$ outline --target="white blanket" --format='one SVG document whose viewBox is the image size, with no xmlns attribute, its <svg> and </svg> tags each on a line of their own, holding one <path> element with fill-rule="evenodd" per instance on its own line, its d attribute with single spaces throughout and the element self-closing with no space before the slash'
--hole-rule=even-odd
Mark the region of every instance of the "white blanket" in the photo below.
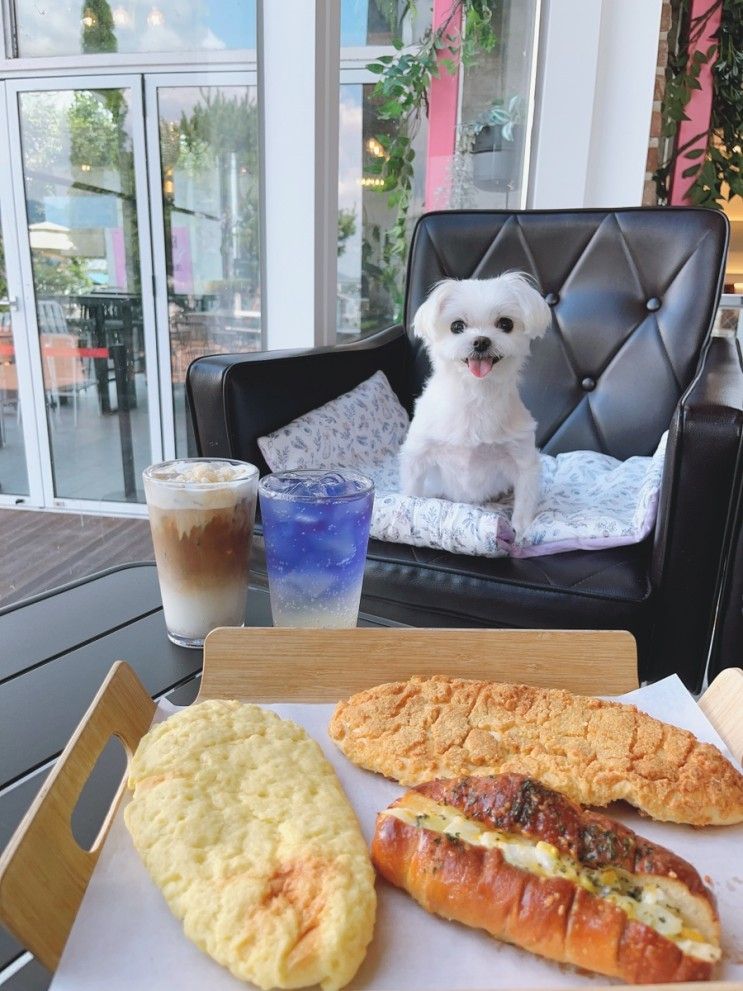
<svg viewBox="0 0 743 991">
<path fill-rule="evenodd" d="M 353 467 L 374 478 L 375 498 L 370 535 L 380 540 L 430 547 L 455 553 L 491 557 L 529 557 L 580 549 L 597 549 L 637 543 L 653 531 L 665 451 L 666 434 L 652 457 L 633 457 L 623 463 L 610 456 L 589 451 L 568 452 L 554 457 L 542 454 L 542 491 L 535 520 L 517 543 L 510 525 L 511 496 L 481 505 L 455 503 L 442 499 L 409 497 L 400 493 L 397 456 L 409 424 L 408 417 L 385 377 L 381 371 L 347 393 L 257 441 L 271 470 Z"/>
</svg>

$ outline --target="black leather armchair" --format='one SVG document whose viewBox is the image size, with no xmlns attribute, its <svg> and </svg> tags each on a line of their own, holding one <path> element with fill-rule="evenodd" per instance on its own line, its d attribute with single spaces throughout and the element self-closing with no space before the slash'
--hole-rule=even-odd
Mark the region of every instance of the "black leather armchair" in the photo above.
<svg viewBox="0 0 743 991">
<path fill-rule="evenodd" d="M 316 350 L 205 357 L 190 365 L 187 384 L 194 434 L 201 455 L 244 457 L 268 471 L 255 439 L 346 391 L 381 368 L 409 412 L 429 370 L 425 351 L 409 332 L 412 316 L 435 282 L 444 277 L 488 277 L 507 270 L 524 270 L 536 279 L 553 311 L 553 328 L 535 345 L 523 379 L 522 396 L 538 422 L 537 442 L 546 453 L 589 448 L 622 458 L 652 454 L 664 429 L 671 428 L 655 537 L 637 546 L 528 559 L 483 559 L 375 541 L 370 544 L 362 609 L 411 625 L 558 628 L 614 628 L 631 630 L 638 642 L 641 677 L 654 679 L 676 671 L 691 688 L 701 684 L 723 577 L 723 554 L 743 424 L 743 368 L 734 340 L 709 337 L 721 286 L 729 230 L 723 215 L 703 209 L 659 209 L 433 213 L 422 218 L 414 232 L 407 272 L 405 323 L 351 345 Z M 254 567 L 265 574 L 260 540 Z"/>
</svg>

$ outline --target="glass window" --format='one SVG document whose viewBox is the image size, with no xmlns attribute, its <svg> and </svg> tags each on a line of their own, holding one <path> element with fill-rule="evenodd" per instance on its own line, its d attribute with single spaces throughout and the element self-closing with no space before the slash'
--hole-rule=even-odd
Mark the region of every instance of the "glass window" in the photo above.
<svg viewBox="0 0 743 991">
<path fill-rule="evenodd" d="M 184 381 L 188 363 L 203 354 L 260 350 L 261 344 L 257 91 L 248 86 L 159 87 L 158 106 L 171 368 L 173 384 L 177 456 L 186 455 Z"/>
<path fill-rule="evenodd" d="M 384 154 L 383 139 L 394 132 L 395 123 L 380 120 L 376 111 L 377 103 L 372 94 L 374 84 L 343 84 L 340 93 L 340 125 L 337 328 L 339 339 L 361 333 L 371 333 L 394 323 L 400 310 L 406 259 L 388 260 L 389 237 L 397 214 L 378 174 L 380 161 Z M 423 125 L 413 142 L 416 152 L 412 202 L 408 217 L 408 226 L 412 225 L 423 210 L 425 167 L 426 130 Z"/>
<path fill-rule="evenodd" d="M 340 337 L 371 333 L 401 319 L 406 259 L 405 252 L 390 252 L 390 240 L 397 215 L 393 189 L 388 189 L 378 175 L 388 139 L 402 128 L 414 141 L 412 198 L 405 221 L 408 241 L 417 217 L 429 209 L 520 208 L 524 203 L 524 172 L 531 87 L 537 0 L 505 0 L 494 9 L 493 24 L 497 44 L 460 69 L 458 80 L 442 75 L 453 84 L 430 92 L 428 105 L 411 135 L 408 124 L 379 119 L 373 83 L 358 83 L 360 69 L 342 61 L 340 99 L 337 328 Z M 416 4 L 417 25 L 399 24 L 399 15 L 409 4 L 372 0 L 344 0 L 342 11 L 342 45 L 384 45 L 396 37 L 407 43 L 431 25 L 430 4 Z M 369 46 L 368 62 L 380 53 Z M 379 26 L 387 22 L 387 35 Z"/>
<path fill-rule="evenodd" d="M 57 497 L 120 501 L 141 499 L 141 471 L 151 461 L 136 200 L 134 182 L 131 91 L 126 89 L 20 92 L 19 102 L 28 225 L 55 493 Z"/>
<path fill-rule="evenodd" d="M 456 147 L 448 193 L 449 208 L 519 208 L 522 204 L 524 158 L 531 83 L 533 42 L 536 13 L 536 0 L 506 0 L 494 8 L 493 27 L 498 40 L 492 51 L 479 53 L 475 63 L 465 68 L 463 74 Z"/>
<path fill-rule="evenodd" d="M 42 3 L 37 0 L 14 0 L 18 50 L 14 54 L 20 57 L 146 52 L 213 52 L 226 49 L 255 49 L 256 0 L 221 0 L 207 4 L 201 0 L 48 0 Z"/>
<path fill-rule="evenodd" d="M 431 24 L 432 12 L 432 3 L 420 2 L 412 5 L 406 0 L 341 0 L 341 47 L 391 46 L 396 37 L 401 37 L 404 42 L 414 38 L 420 38 Z"/>
</svg>

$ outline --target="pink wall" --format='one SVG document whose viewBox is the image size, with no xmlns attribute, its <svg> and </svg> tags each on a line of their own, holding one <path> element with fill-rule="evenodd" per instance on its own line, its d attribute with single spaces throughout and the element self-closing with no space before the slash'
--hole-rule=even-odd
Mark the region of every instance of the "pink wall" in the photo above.
<svg viewBox="0 0 743 991">
<path fill-rule="evenodd" d="M 118 227 L 116 228 L 108 228 L 107 233 L 110 238 L 113 258 L 113 272 L 109 274 L 109 282 L 113 273 L 113 286 L 123 291 L 128 291 L 128 284 L 126 258 L 126 248 L 123 228 Z"/>
<path fill-rule="evenodd" d="M 459 81 L 459 73 L 451 76 L 442 65 L 440 77 L 432 80 L 429 96 L 429 111 L 425 193 L 425 210 L 446 209 L 449 204 L 450 173 L 455 147 Z M 434 0 L 433 15 L 433 26 L 434 30 L 444 22 L 451 11 L 452 0 Z M 458 34 L 461 29 L 461 8 L 449 26 L 449 33 Z M 452 56 L 448 51 L 441 51 L 438 56 L 439 62 Z"/>
<path fill-rule="evenodd" d="M 172 226 L 171 231 L 173 274 L 173 291 L 177 294 L 192 294 L 195 290 L 194 286 L 193 267 L 189 227 L 181 226 Z"/>
<path fill-rule="evenodd" d="M 700 159 L 687 159 L 687 152 L 699 148 L 706 148 L 708 130 L 711 118 L 712 100 L 712 62 L 702 65 L 699 76 L 700 89 L 693 91 L 685 112 L 689 120 L 681 122 L 677 137 L 677 147 L 683 147 L 687 142 L 691 142 L 675 163 L 671 181 L 670 201 L 672 205 L 688 205 L 687 195 L 695 176 L 683 177 L 682 173 L 693 164 L 699 163 Z M 721 4 L 711 13 L 703 33 L 690 51 L 691 57 L 696 49 L 706 52 L 715 41 L 714 35 L 719 28 L 721 20 Z M 718 0 L 691 0 L 690 15 L 692 19 L 703 14 L 718 4 Z"/>
</svg>

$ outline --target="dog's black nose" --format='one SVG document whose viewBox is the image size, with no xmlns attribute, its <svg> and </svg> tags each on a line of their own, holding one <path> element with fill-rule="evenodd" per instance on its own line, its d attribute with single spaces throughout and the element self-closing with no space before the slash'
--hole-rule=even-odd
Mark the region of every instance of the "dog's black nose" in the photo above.
<svg viewBox="0 0 743 991">
<path fill-rule="evenodd" d="M 491 345 L 491 339 L 484 337 L 478 337 L 473 340 L 472 345 L 475 351 L 486 351 Z"/>
</svg>

